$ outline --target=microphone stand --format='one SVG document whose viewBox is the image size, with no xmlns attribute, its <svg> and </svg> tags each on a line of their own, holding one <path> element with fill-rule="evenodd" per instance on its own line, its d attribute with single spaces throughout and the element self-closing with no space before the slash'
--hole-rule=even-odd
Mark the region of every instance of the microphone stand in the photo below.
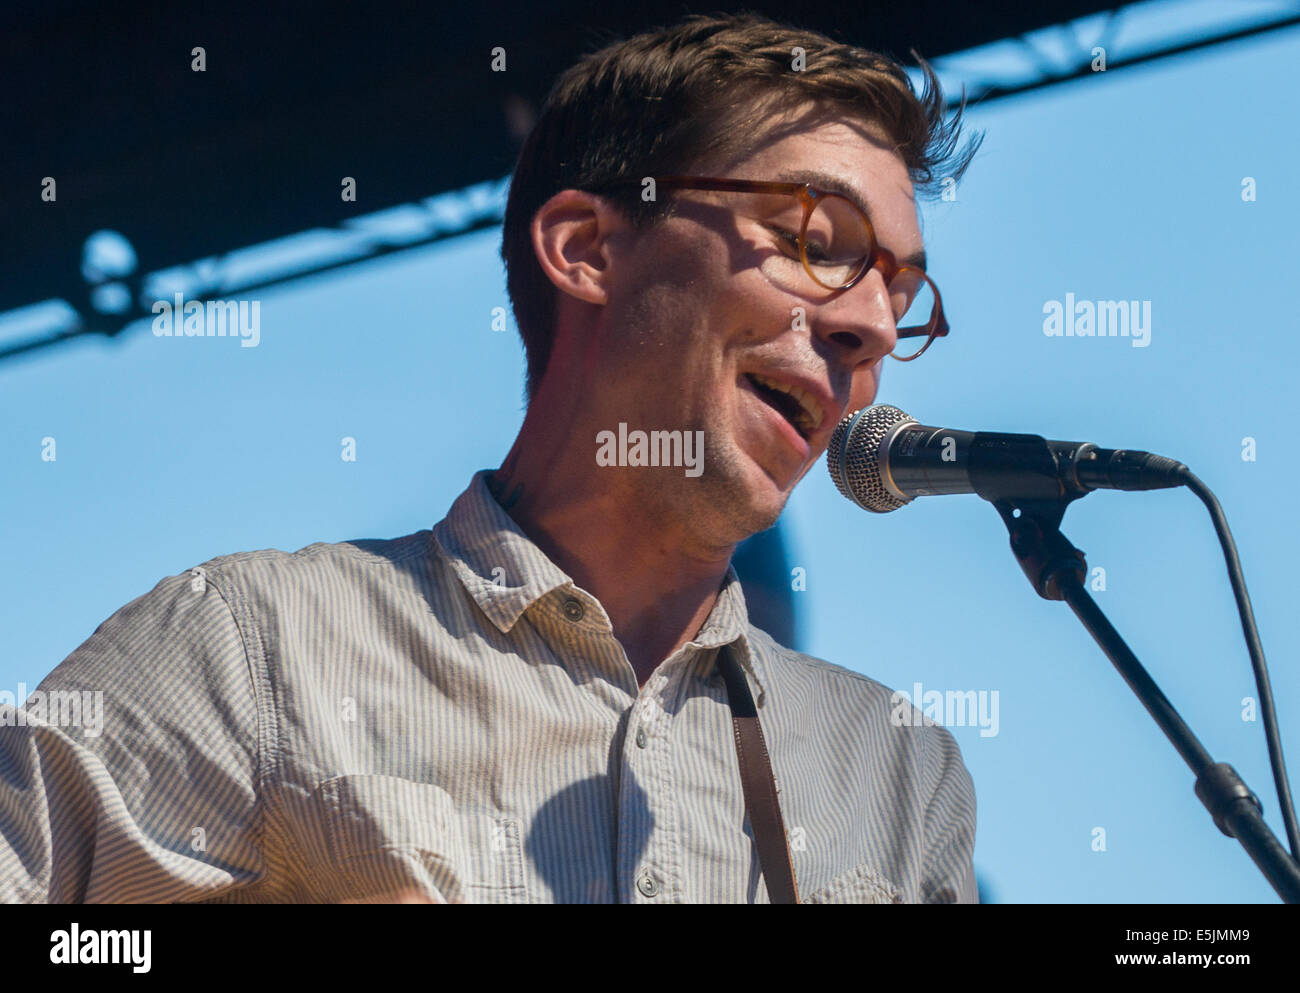
<svg viewBox="0 0 1300 993">
<path fill-rule="evenodd" d="M 997 509 L 1009 531 L 1011 548 L 1036 593 L 1045 599 L 1066 601 L 1196 776 L 1195 791 L 1222 833 L 1238 841 L 1285 903 L 1300 903 L 1300 867 L 1263 820 L 1261 803 L 1230 764 L 1215 762 L 1082 585 L 1087 571 L 1085 556 L 1058 529 L 1067 506 L 1080 492 L 1051 498 L 1019 498 L 990 493 L 986 497 Z"/>
</svg>

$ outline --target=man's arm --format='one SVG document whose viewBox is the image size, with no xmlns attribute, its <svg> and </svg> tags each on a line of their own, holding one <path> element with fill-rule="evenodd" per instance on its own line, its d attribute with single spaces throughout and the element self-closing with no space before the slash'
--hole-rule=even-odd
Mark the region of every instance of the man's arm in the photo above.
<svg viewBox="0 0 1300 993">
<path fill-rule="evenodd" d="M 0 902 L 172 902 L 208 899 L 254 883 L 265 874 L 258 789 L 259 711 L 243 639 L 229 607 L 214 585 L 191 573 L 162 580 L 155 589 L 120 609 L 46 678 L 21 710 L 0 706 Z"/>
<path fill-rule="evenodd" d="M 950 731 L 935 724 L 926 728 L 927 769 L 937 769 L 935 789 L 926 810 L 925 823 L 926 853 L 920 888 L 921 901 L 927 903 L 979 903 L 973 863 L 976 817 L 976 803 L 973 782 L 962 760 L 959 748 Z"/>
</svg>

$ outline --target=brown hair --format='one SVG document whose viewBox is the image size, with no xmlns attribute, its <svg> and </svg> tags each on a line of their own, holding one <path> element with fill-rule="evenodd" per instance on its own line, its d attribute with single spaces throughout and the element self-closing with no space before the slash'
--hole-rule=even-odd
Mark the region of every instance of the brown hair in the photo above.
<svg viewBox="0 0 1300 993">
<path fill-rule="evenodd" d="M 763 121 L 775 108 L 815 100 L 882 129 L 904 162 L 919 196 L 931 195 L 941 178 L 959 179 L 979 146 L 981 134 L 957 150 L 963 106 L 947 121 L 939 82 L 930 66 L 915 54 L 926 83 L 919 98 L 902 66 L 888 57 L 754 15 L 696 16 L 665 30 L 641 34 L 586 56 L 559 77 L 522 149 L 513 175 L 504 221 L 502 255 L 507 271 L 507 285 L 527 356 L 527 394 L 531 399 L 545 370 L 554 333 L 555 290 L 535 258 L 530 231 L 532 218 L 549 197 L 566 188 L 606 194 L 638 226 L 650 226 L 667 216 L 668 203 L 642 203 L 639 182 L 642 177 L 683 171 L 704 154 L 737 152 L 759 139 Z M 793 71 L 794 48 L 804 49 L 804 69 Z"/>
</svg>

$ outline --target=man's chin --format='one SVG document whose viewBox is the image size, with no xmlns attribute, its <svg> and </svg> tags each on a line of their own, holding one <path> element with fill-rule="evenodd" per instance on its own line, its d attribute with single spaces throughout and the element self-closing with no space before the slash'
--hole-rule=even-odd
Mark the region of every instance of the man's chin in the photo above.
<svg viewBox="0 0 1300 993">
<path fill-rule="evenodd" d="M 778 517 L 796 487 L 814 464 L 810 462 L 801 466 L 793 475 L 788 469 L 778 473 L 771 473 L 759 466 L 758 477 L 755 488 L 755 502 L 766 505 L 775 505 Z"/>
<path fill-rule="evenodd" d="M 744 537 L 769 529 L 778 522 L 795 484 L 802 476 L 797 477 L 785 487 L 764 472 L 760 472 L 757 477 L 746 490 L 746 498 L 737 505 L 738 516 L 745 532 Z"/>
<path fill-rule="evenodd" d="M 789 495 L 805 477 L 808 473 L 817 463 L 820 460 L 822 452 L 818 452 L 817 456 L 808 462 L 799 473 L 787 491 L 787 500 Z"/>
<path fill-rule="evenodd" d="M 811 467 L 804 465 L 793 475 L 788 467 L 783 472 L 748 453 L 739 445 L 727 452 L 711 452 L 712 460 L 706 460 L 705 478 L 711 478 L 705 499 L 719 524 L 727 532 L 726 539 L 735 544 L 754 534 L 771 528 L 778 521 L 795 486 Z"/>
</svg>

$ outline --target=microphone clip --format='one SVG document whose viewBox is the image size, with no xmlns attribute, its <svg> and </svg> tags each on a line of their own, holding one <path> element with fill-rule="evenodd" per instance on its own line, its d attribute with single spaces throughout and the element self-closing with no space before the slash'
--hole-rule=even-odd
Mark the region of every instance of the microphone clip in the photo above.
<svg viewBox="0 0 1300 993">
<path fill-rule="evenodd" d="M 1050 500 L 1025 500 L 1001 499 L 992 501 L 1009 532 L 1011 549 L 1035 592 L 1044 599 L 1062 601 L 1066 599 L 1059 584 L 1064 574 L 1073 574 L 1073 582 L 1081 586 L 1087 574 L 1085 554 L 1070 543 L 1059 529 L 1067 505 L 1085 494 L 1074 493 Z"/>
</svg>

